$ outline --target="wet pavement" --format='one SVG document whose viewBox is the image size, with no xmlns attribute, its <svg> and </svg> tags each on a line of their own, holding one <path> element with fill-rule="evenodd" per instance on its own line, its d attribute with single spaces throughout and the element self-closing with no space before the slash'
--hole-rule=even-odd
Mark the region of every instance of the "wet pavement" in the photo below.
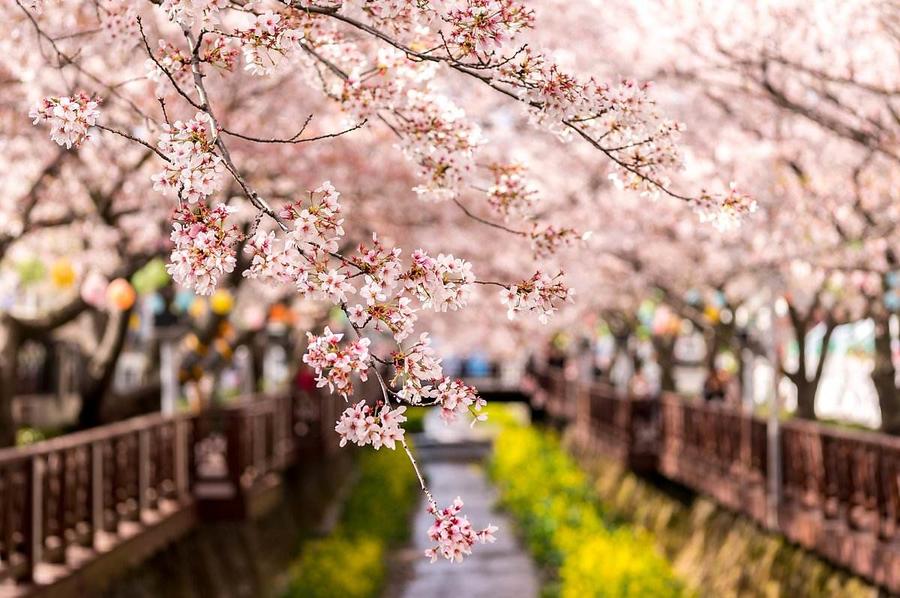
<svg viewBox="0 0 900 598">
<path fill-rule="evenodd" d="M 441 506 L 448 504 L 458 495 L 465 503 L 464 512 L 477 530 L 491 523 L 499 527 L 496 543 L 474 546 L 472 554 L 462 563 L 452 563 L 442 560 L 433 564 L 419 555 L 431 546 L 426 533 L 434 520 L 426 511 L 424 500 L 416 515 L 410 550 L 418 556 L 409 565 L 406 573 L 407 581 L 394 589 L 389 597 L 416 598 L 530 598 L 539 596 L 540 585 L 536 567 L 518 539 L 508 516 L 495 508 L 497 496 L 480 462 L 471 456 L 479 451 L 470 451 L 467 458 L 459 458 L 467 452 L 459 450 L 466 445 L 466 432 L 458 427 L 450 437 L 444 436 L 447 450 L 441 450 L 440 432 L 429 436 L 430 447 L 420 452 L 423 470 L 433 493 Z M 426 421 L 426 432 L 434 428 Z M 472 444 L 477 446 L 476 437 L 474 432 Z"/>
</svg>

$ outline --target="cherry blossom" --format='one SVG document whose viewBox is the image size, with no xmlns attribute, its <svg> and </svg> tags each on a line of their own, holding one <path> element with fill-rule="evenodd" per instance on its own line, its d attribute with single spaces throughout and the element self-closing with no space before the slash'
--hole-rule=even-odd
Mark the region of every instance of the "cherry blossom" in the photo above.
<svg viewBox="0 0 900 598">
<path fill-rule="evenodd" d="M 517 313 L 523 311 L 537 311 L 540 322 L 546 323 L 551 315 L 557 310 L 560 303 L 573 301 L 574 295 L 574 290 L 566 286 L 561 280 L 561 274 L 553 277 L 539 271 L 530 278 L 501 291 L 501 303 L 508 306 L 507 314 L 510 319 L 514 319 Z"/>
<path fill-rule="evenodd" d="M 148 58 L 144 63 L 150 80 L 157 82 L 156 93 L 157 97 L 165 97 L 173 88 L 173 83 L 183 89 L 191 85 L 193 75 L 190 66 L 191 58 L 188 51 L 164 39 L 159 39 L 157 50 L 153 58 Z M 240 50 L 229 44 L 226 37 L 210 33 L 203 37 L 198 52 L 198 60 L 224 71 L 233 71 Z"/>
<path fill-rule="evenodd" d="M 487 420 L 487 414 L 479 413 L 486 405 L 486 401 L 478 395 L 475 387 L 465 384 L 462 380 L 445 377 L 437 387 L 437 399 L 436 403 L 440 405 L 441 410 L 440 414 L 443 420 L 449 424 L 456 420 L 458 415 L 469 412 L 473 415 L 472 426 L 478 421 Z"/>
<path fill-rule="evenodd" d="M 711 222 L 720 230 L 727 230 L 736 228 L 747 215 L 754 213 L 757 209 L 757 202 L 748 195 L 739 191 L 735 183 L 731 183 L 728 192 L 722 194 L 712 195 L 704 193 L 694 201 L 693 205 L 702 222 Z"/>
<path fill-rule="evenodd" d="M 353 383 L 352 374 L 356 373 L 362 381 L 367 380 L 367 373 L 370 366 L 370 358 L 368 348 L 371 341 L 367 338 L 362 338 L 341 348 L 340 343 L 343 338 L 343 334 L 333 332 L 326 326 L 322 335 L 317 336 L 307 332 L 309 342 L 307 350 L 302 359 L 304 363 L 310 365 L 316 372 L 318 387 L 328 386 L 330 391 L 336 391 L 345 398 L 353 394 Z"/>
<path fill-rule="evenodd" d="M 308 203 L 305 207 L 301 200 L 285 206 L 279 213 L 280 217 L 294 224 L 292 237 L 295 242 L 302 245 L 307 244 L 326 252 L 335 252 L 338 248 L 338 242 L 344 234 L 343 221 L 339 199 L 341 194 L 327 181 L 310 193 Z"/>
<path fill-rule="evenodd" d="M 127 44 L 133 40 L 138 30 L 137 19 L 137 10 L 125 0 L 109 0 L 102 3 L 102 26 L 109 38 L 115 43 Z"/>
<path fill-rule="evenodd" d="M 435 258 L 431 258 L 424 251 L 418 250 L 411 255 L 412 265 L 401 277 L 407 290 L 413 292 L 425 308 L 432 308 L 436 311 L 456 310 L 465 306 L 470 295 L 475 278 L 471 264 L 463 260 L 455 258 L 451 255 L 440 254 Z"/>
<path fill-rule="evenodd" d="M 407 410 L 404 405 L 392 410 L 387 404 L 375 409 L 364 402 L 360 401 L 343 412 L 335 427 L 335 431 L 340 435 L 340 446 L 344 446 L 349 442 L 360 446 L 371 445 L 376 450 L 384 446 L 393 450 L 396 446 L 396 442 L 403 442 L 405 432 L 401 425 L 407 418 L 402 414 Z"/>
<path fill-rule="evenodd" d="M 536 257 L 541 258 L 546 258 L 556 253 L 559 248 L 570 245 L 578 240 L 585 241 L 591 236 L 591 232 L 583 233 L 579 234 L 574 228 L 567 227 L 559 228 L 552 225 L 547 225 L 542 228 L 537 224 L 529 234 L 532 249 Z"/>
<path fill-rule="evenodd" d="M 162 0 L 161 7 L 172 21 L 184 26 L 198 25 L 205 26 L 213 23 L 217 20 L 219 11 L 227 6 L 227 0 Z"/>
<path fill-rule="evenodd" d="M 290 283 L 295 281 L 297 268 L 292 257 L 295 252 L 279 240 L 274 231 L 257 231 L 253 237 L 245 244 L 244 252 L 251 256 L 251 262 L 241 275 L 245 277 L 273 281 L 281 283 Z"/>
<path fill-rule="evenodd" d="M 466 516 L 460 515 L 464 504 L 458 496 L 449 507 L 438 509 L 436 504 L 432 503 L 428 506 L 428 511 L 436 519 L 428 531 L 428 536 L 437 545 L 425 551 L 425 556 L 436 562 L 438 558 L 442 557 L 452 562 L 459 563 L 471 554 L 473 546 L 477 543 L 493 543 L 495 539 L 494 534 L 498 528 L 490 524 L 480 531 L 475 532 Z"/>
<path fill-rule="evenodd" d="M 431 345 L 428 333 L 422 333 L 417 343 L 405 350 L 395 352 L 392 356 L 392 363 L 396 374 L 390 383 L 401 386 L 401 390 L 397 393 L 400 398 L 413 404 L 426 403 L 437 396 L 436 391 L 429 381 L 440 379 L 443 373 L 441 362 Z"/>
<path fill-rule="evenodd" d="M 443 200 L 455 197 L 458 192 L 459 183 L 473 166 L 474 151 L 484 141 L 479 127 L 469 121 L 464 110 L 457 106 L 446 96 L 411 89 L 406 93 L 404 104 L 397 111 L 400 117 L 394 124 L 401 137 L 400 147 L 419 167 L 423 183 L 414 188 L 419 195 L 429 200 Z"/>
<path fill-rule="evenodd" d="M 481 60 L 489 60 L 494 51 L 501 48 L 517 31 L 532 27 L 534 18 L 533 12 L 517 2 L 510 0 L 466 0 L 461 7 L 451 9 L 445 17 L 452 27 L 449 36 L 452 50 L 461 58 L 471 55 Z"/>
<path fill-rule="evenodd" d="M 402 296 L 390 301 L 374 302 L 370 305 L 355 305 L 350 308 L 350 319 L 358 327 L 364 326 L 371 322 L 375 330 L 391 332 L 396 342 L 402 342 L 412 334 L 417 320 L 416 310 L 412 304 L 412 299 Z"/>
<path fill-rule="evenodd" d="M 524 167 L 519 164 L 505 164 L 498 163 L 488 166 L 495 180 L 487 190 L 488 204 L 499 213 L 505 217 L 515 214 L 526 214 L 530 211 L 537 200 L 537 191 L 524 174 Z"/>
<path fill-rule="evenodd" d="M 224 170 L 221 158 L 214 153 L 216 133 L 212 126 L 212 121 L 208 114 L 199 111 L 193 119 L 186 122 L 176 121 L 171 125 L 163 125 L 164 133 L 160 136 L 159 149 L 168 158 L 163 171 L 153 176 L 154 189 L 167 194 L 173 190 L 190 204 L 194 204 L 210 195 L 221 186 L 221 175 Z"/>
<path fill-rule="evenodd" d="M 245 69 L 252 74 L 262 76 L 272 74 L 283 64 L 283 60 L 297 50 L 302 34 L 290 26 L 289 20 L 276 13 L 268 12 L 257 16 L 249 27 L 237 31 L 237 35 L 241 40 L 245 63 Z"/>
<path fill-rule="evenodd" d="M 159 225 L 177 197 L 169 272 L 181 284 L 207 295 L 220 286 L 246 284 L 253 302 L 279 294 L 320 310 L 343 310 L 355 343 L 328 329 L 313 336 L 302 361 L 315 370 L 319 385 L 347 398 L 375 363 L 388 368 L 378 406 L 352 405 L 336 424 L 343 444 L 403 446 L 403 404 L 436 406 L 448 423 L 467 411 L 478 422 L 485 402 L 464 382 L 447 378 L 426 331 L 448 317 L 477 317 L 487 288 L 500 286 L 510 318 L 533 311 L 543 323 L 553 314 L 565 324 L 575 311 L 557 314 L 574 294 L 561 275 L 563 247 L 580 250 L 581 227 L 603 225 L 596 254 L 581 253 L 575 283 L 588 287 L 592 310 L 606 300 L 617 307 L 637 296 L 641 284 L 664 283 L 690 268 L 665 268 L 664 260 L 695 257 L 659 232 L 684 237 L 684 214 L 693 209 L 716 226 L 698 234 L 709 252 L 704 271 L 717 274 L 715 228 L 753 211 L 753 200 L 742 193 L 683 195 L 669 187 L 690 180 L 715 190 L 721 159 L 699 177 L 679 144 L 687 129 L 670 115 L 672 94 L 658 94 L 647 81 L 609 74 L 631 70 L 629 64 L 603 65 L 593 74 L 578 71 L 577 52 L 555 52 L 538 23 L 540 12 L 513 0 L 290 2 L 269 3 L 216 0 L 164 0 L 139 8 L 120 0 L 103 0 L 96 11 L 80 11 L 64 3 L 32 21 L 31 1 L 0 10 L 11 26 L 3 67 L 29 76 L 14 79 L 8 104 L 46 96 L 61 81 L 83 81 L 104 98 L 105 124 L 100 126 L 96 100 L 82 92 L 66 99 L 50 96 L 31 112 L 36 124 L 50 122 L 52 139 L 65 147 L 81 146 L 92 125 L 105 131 L 102 142 L 83 147 L 59 176 L 46 151 L 30 151 L 25 174 L 39 189 L 49 177 L 54 194 L 69 199 L 72 173 L 88 190 L 79 202 L 60 202 L 78 218 L 95 206 L 88 221 L 103 220 L 107 229 L 78 233 L 86 246 L 170 251 Z M 493 526 L 475 534 L 460 512 L 461 501 L 440 512 L 420 478 L 436 519 L 430 556 L 461 560 L 476 541 L 492 541 Z M 640 263 L 622 293 L 600 290 L 599 274 L 620 275 L 608 262 Z M 4 229 L 27 231 L 32 200 L 26 187 L 21 208 L 0 206 Z M 627 192 L 611 194 L 609 178 L 596 174 L 596 156 L 605 156 L 615 183 Z M 379 332 L 390 347 L 380 356 L 368 350 Z M 354 201 L 346 202 L 329 181 L 309 192 L 326 174 Z M 98 189 L 120 188 L 105 202 L 93 202 Z M 571 13 L 584 8 L 564 3 L 548 13 Z M 527 121 L 548 135 L 521 135 Z M 685 275 L 671 283 L 679 291 L 691 280 Z M 99 296 L 86 273 L 82 289 Z M 531 333 L 530 323 L 516 322 L 517 333 Z M 604 42 L 604 56 L 617 53 L 615 44 Z M 662 256 L 648 266 L 642 251 Z M 119 216 L 135 222 L 120 232 Z M 560 149 L 557 140 L 585 142 Z M 733 178 L 755 180 L 746 169 Z M 21 151 L 14 134 L 10 155 Z M 247 229 L 247 240 L 228 219 Z M 639 238 L 637 249 L 622 240 Z"/>
<path fill-rule="evenodd" d="M 241 237 L 236 227 L 226 225 L 226 219 L 235 209 L 220 204 L 211 209 L 202 204 L 193 208 L 185 206 L 176 212 L 171 238 L 174 245 L 167 270 L 178 283 L 202 295 L 211 295 L 216 288 L 221 277 L 233 271 L 236 265 L 235 246 Z"/>
<path fill-rule="evenodd" d="M 100 114 L 98 109 L 99 101 L 93 99 L 82 91 L 71 96 L 51 97 L 44 98 L 30 110 L 29 115 L 34 124 L 45 122 L 49 123 L 51 128 L 51 139 L 58 144 L 67 148 L 80 146 L 85 140 L 89 138 L 88 129 L 96 124 Z"/>
</svg>

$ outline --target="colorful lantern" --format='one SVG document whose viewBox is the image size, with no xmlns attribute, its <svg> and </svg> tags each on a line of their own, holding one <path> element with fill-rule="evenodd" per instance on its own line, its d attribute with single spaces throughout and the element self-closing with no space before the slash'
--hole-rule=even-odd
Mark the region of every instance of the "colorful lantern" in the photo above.
<svg viewBox="0 0 900 598">
<path fill-rule="evenodd" d="M 128 310 L 133 306 L 136 299 L 136 292 L 126 279 L 119 278 L 112 281 L 107 288 L 107 300 L 110 306 L 121 311 Z"/>
<path fill-rule="evenodd" d="M 228 291 L 223 289 L 218 289 L 210 298 L 210 307 L 213 313 L 220 316 L 224 316 L 231 312 L 234 306 L 234 299 L 232 294 Z"/>
<path fill-rule="evenodd" d="M 46 269 L 42 261 L 36 257 L 28 258 L 18 262 L 15 267 L 21 283 L 26 286 L 40 281 L 46 276 Z"/>
<path fill-rule="evenodd" d="M 69 260 L 65 259 L 61 259 L 53 264 L 50 271 L 50 277 L 53 284 L 58 288 L 65 289 L 70 287 L 75 283 L 76 277 L 76 273 Z"/>
</svg>

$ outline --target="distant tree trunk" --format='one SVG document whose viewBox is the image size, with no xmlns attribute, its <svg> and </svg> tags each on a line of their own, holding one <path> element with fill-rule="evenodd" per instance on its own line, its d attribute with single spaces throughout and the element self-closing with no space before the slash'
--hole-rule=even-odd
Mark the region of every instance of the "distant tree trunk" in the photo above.
<svg viewBox="0 0 900 598">
<path fill-rule="evenodd" d="M 708 372 L 713 373 L 716 369 L 716 360 L 718 352 L 720 336 L 717 326 L 713 326 L 704 335 L 707 349 L 704 361 Z"/>
<path fill-rule="evenodd" d="M 891 434 L 900 434 L 900 402 L 896 385 L 896 370 L 892 359 L 891 338 L 888 314 L 881 314 L 872 317 L 875 324 L 875 362 L 871 377 L 877 392 L 882 419 L 881 430 Z"/>
<path fill-rule="evenodd" d="M 815 400 L 824 369 L 831 337 L 836 327 L 836 322 L 830 317 L 823 322 L 826 326 L 814 371 L 810 377 L 808 370 L 807 355 L 809 350 L 807 334 L 812 316 L 812 310 L 803 317 L 793 307 L 789 305 L 789 314 L 798 347 L 798 362 L 797 369 L 793 372 L 782 371 L 793 383 L 797 390 L 797 409 L 794 416 L 804 419 L 816 419 L 815 408 Z"/>
<path fill-rule="evenodd" d="M 794 416 L 803 419 L 816 419 L 815 408 L 815 402 L 817 385 L 799 376 L 788 376 L 797 388 L 797 408 Z"/>
<path fill-rule="evenodd" d="M 0 325 L 5 332 L 5 338 L 0 338 L 0 385 L 0 447 L 6 447 L 14 445 L 16 441 L 16 423 L 13 416 L 12 405 L 17 383 L 17 359 L 20 340 L 18 331 L 13 323 L 3 321 Z"/>
<path fill-rule="evenodd" d="M 660 380 L 661 390 L 665 392 L 676 392 L 676 383 L 674 375 L 675 361 L 674 349 L 677 338 L 671 335 L 661 336 L 653 335 L 652 340 L 656 354 L 658 364 L 660 368 Z"/>
<path fill-rule="evenodd" d="M 121 311 L 113 311 L 108 318 L 100 345 L 90 359 L 81 390 L 81 407 L 78 418 L 78 425 L 79 429 L 94 427 L 102 423 L 101 415 L 105 398 L 109 392 L 118 359 L 124 346 L 130 317 L 132 309 Z"/>
</svg>

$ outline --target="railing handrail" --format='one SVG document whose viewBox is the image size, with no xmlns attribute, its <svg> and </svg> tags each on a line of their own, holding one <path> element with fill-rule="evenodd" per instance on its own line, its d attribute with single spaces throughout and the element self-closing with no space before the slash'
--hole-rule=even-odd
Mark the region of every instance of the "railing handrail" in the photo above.
<svg viewBox="0 0 900 598">
<path fill-rule="evenodd" d="M 170 415 L 159 413 L 146 414 L 84 430 L 74 432 L 20 447 L 9 447 L 0 449 L 0 466 L 6 463 L 11 463 L 99 442 L 119 436 L 136 432 L 174 421 L 191 420 L 210 412 L 219 411 L 231 412 L 272 406 L 280 398 L 275 395 L 262 394 L 241 396 L 225 405 L 201 413 L 183 412 Z"/>
<path fill-rule="evenodd" d="M 27 446 L 0 448 L 0 465 L 71 449 L 110 439 L 118 436 L 152 428 L 170 422 L 194 419 L 197 415 L 193 413 L 179 413 L 172 415 L 166 415 L 159 413 L 153 413 L 133 417 L 128 419 L 85 430 L 70 433 L 53 438 L 36 442 Z"/>
<path fill-rule="evenodd" d="M 863 430 L 839 428 L 811 420 L 791 419 L 781 423 L 784 428 L 797 430 L 818 435 L 844 440 L 848 440 L 887 447 L 893 450 L 900 450 L 900 437 L 887 434 L 873 430 Z"/>
</svg>

